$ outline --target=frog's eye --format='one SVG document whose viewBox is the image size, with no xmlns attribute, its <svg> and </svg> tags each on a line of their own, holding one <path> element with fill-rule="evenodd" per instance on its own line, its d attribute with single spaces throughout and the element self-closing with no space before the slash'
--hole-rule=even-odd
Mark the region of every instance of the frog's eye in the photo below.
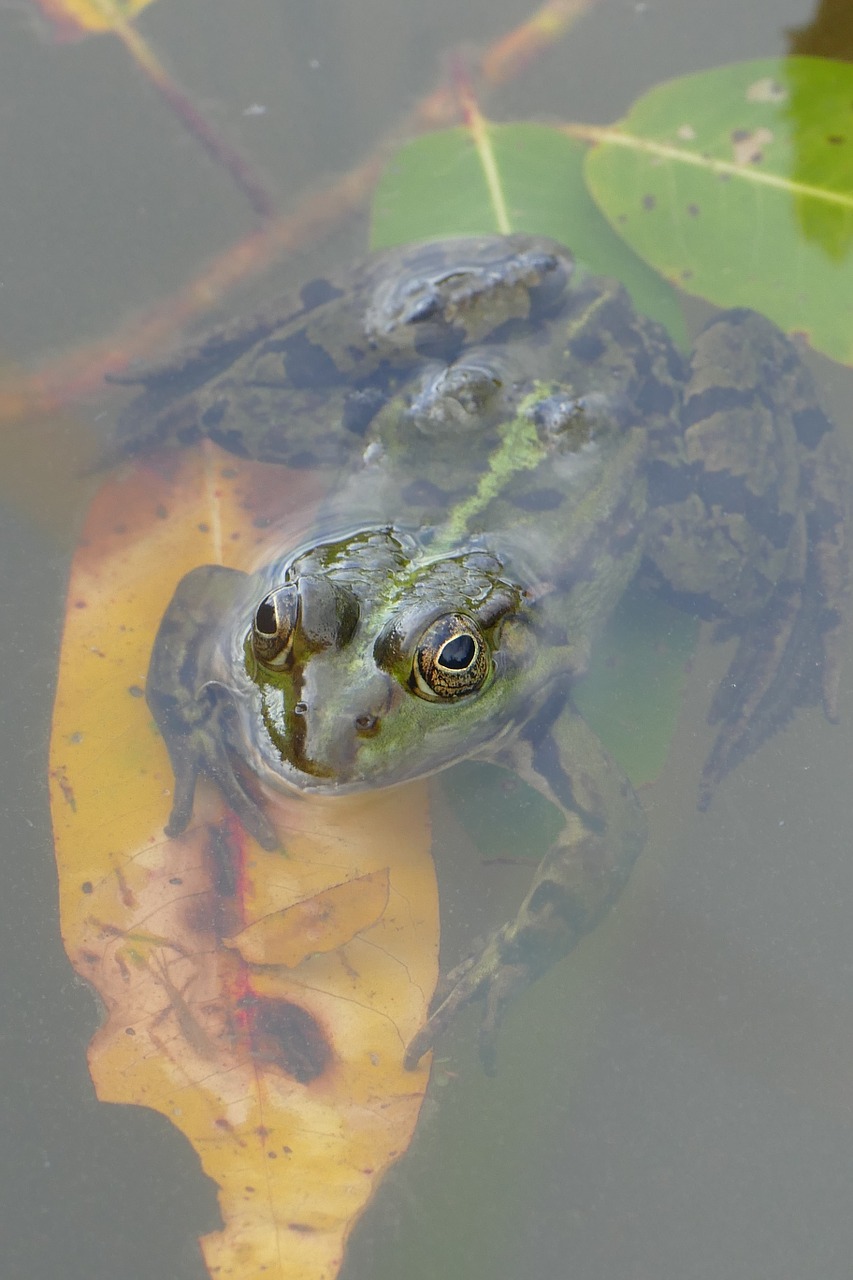
<svg viewBox="0 0 853 1280">
<path fill-rule="evenodd" d="M 491 671 L 491 661 L 488 647 L 476 624 L 462 615 L 452 614 L 437 619 L 423 633 L 415 651 L 410 684 L 413 691 L 426 699 L 437 701 L 450 701 L 477 692 L 483 685 Z"/>
<path fill-rule="evenodd" d="M 289 656 L 298 615 L 298 594 L 296 586 L 292 584 L 281 587 L 267 595 L 257 607 L 253 620 L 251 636 L 252 649 L 258 661 L 269 667 L 282 668 L 286 665 Z"/>
</svg>

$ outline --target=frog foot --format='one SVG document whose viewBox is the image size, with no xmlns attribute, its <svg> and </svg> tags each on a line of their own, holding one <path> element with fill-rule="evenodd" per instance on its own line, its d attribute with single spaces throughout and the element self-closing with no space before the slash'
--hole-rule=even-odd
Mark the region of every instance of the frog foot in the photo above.
<svg viewBox="0 0 853 1280">
<path fill-rule="evenodd" d="M 822 704 L 828 721 L 837 722 L 840 661 L 840 640 L 846 613 L 846 547 L 810 545 L 804 530 L 795 573 L 778 583 L 762 613 L 741 630 L 740 639 L 727 674 L 717 690 L 708 715 L 708 723 L 719 726 L 717 737 L 703 770 L 700 786 L 699 809 L 706 809 L 718 782 L 788 721 L 798 707 Z M 841 501 L 826 505 L 841 527 Z"/>
<path fill-rule="evenodd" d="M 433 1003 L 433 1010 L 427 1021 L 414 1036 L 406 1049 L 404 1064 L 407 1070 L 414 1070 L 423 1056 L 446 1030 L 465 1006 L 478 998 L 486 1002 L 479 1034 L 479 1052 L 484 1071 L 491 1076 L 496 1071 L 496 1037 L 505 1010 L 509 1003 L 534 980 L 537 974 L 531 970 L 530 964 L 513 957 L 512 925 L 507 924 L 493 935 L 482 948 L 453 969 L 440 981 Z"/>
<path fill-rule="evenodd" d="M 171 813 L 164 830 L 167 837 L 174 838 L 183 834 L 191 821 L 196 785 L 200 776 L 206 776 L 215 784 L 227 805 L 231 808 L 246 831 L 265 849 L 273 850 L 279 847 L 279 840 L 272 826 L 235 771 L 228 752 L 215 739 L 196 733 L 169 741 L 169 751 L 175 778 L 175 785 Z"/>
</svg>

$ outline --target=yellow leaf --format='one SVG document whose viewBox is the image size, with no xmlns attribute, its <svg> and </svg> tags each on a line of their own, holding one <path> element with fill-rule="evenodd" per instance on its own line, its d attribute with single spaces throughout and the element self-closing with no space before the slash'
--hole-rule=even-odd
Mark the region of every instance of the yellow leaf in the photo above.
<svg viewBox="0 0 853 1280">
<path fill-rule="evenodd" d="M 224 939 L 226 945 L 235 948 L 247 963 L 294 967 L 313 953 L 332 951 L 344 945 L 376 924 L 387 907 L 389 888 L 388 867 L 356 877 L 277 911 L 268 912 L 234 937 Z"/>
<path fill-rule="evenodd" d="M 218 1189 L 224 1228 L 200 1242 L 210 1273 L 238 1280 L 331 1280 L 338 1272 L 348 1234 L 387 1168 L 411 1140 L 428 1077 L 428 1066 L 409 1073 L 403 1067 L 404 1046 L 424 1019 L 437 974 L 438 915 L 424 785 L 315 803 L 294 795 L 278 797 L 269 811 L 285 850 L 269 853 L 251 841 L 211 788 L 200 786 L 192 827 L 178 840 L 163 836 L 172 780 L 166 752 L 142 697 L 152 639 L 177 580 L 192 567 L 214 561 L 251 568 L 296 536 L 290 509 L 310 491 L 311 477 L 238 460 L 207 445 L 191 455 L 172 454 L 160 467 L 139 466 L 103 487 L 92 506 L 72 571 L 51 746 L 52 801 L 64 943 L 75 968 L 98 989 L 108 1013 L 89 1050 L 90 1069 L 101 1099 L 155 1107 L 185 1133 Z"/>
</svg>

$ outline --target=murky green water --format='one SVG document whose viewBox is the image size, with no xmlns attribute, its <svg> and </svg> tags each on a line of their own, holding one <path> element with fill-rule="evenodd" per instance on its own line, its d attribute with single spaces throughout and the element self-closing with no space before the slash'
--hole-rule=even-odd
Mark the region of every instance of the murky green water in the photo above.
<svg viewBox="0 0 853 1280">
<path fill-rule="evenodd" d="M 485 1080 L 475 1057 L 473 1016 L 448 1037 L 413 1148 L 393 1172 L 353 1237 L 345 1280 L 554 1280 L 776 1280 L 783 1275 L 847 1280 L 853 1248 L 853 1002 L 851 795 L 853 654 L 847 667 L 842 726 L 830 729 L 816 712 L 803 715 L 726 782 L 706 815 L 695 811 L 696 778 L 710 738 L 702 716 L 723 655 L 707 647 L 697 657 L 669 769 L 645 799 L 652 825 L 648 846 L 627 894 L 597 934 L 513 1009 L 502 1035 L 499 1076 Z M 6 485 L 0 505 L 0 589 L 3 599 L 3 770 L 2 1019 L 0 1023 L 0 1277 L 11 1280 L 203 1280 L 195 1237 L 217 1226 L 215 1195 L 180 1136 L 153 1112 L 100 1105 L 94 1098 L 83 1055 L 100 1016 L 91 995 L 73 976 L 60 946 L 46 783 L 46 747 L 67 569 L 86 488 L 70 482 L 75 434 L 97 419 L 97 405 L 70 412 L 30 491 Z M 132 311 L 156 301 L 253 225 L 243 200 L 184 134 L 111 37 L 57 46 L 19 9 L 0 11 L 0 357 L 23 362 L 105 334 Z M 257 164 L 284 205 L 322 177 L 353 164 L 439 76 L 448 51 L 485 42 L 527 16 L 523 3 L 256 0 L 159 0 L 142 27 L 214 120 Z M 489 104 L 495 117 L 609 121 L 660 78 L 734 59 L 784 53 L 787 32 L 813 17 L 806 0 L 653 0 L 640 4 L 603 0 L 562 44 Z M 517 866 L 486 866 L 473 849 L 464 864 L 442 857 L 444 944 L 450 956 L 519 900 L 527 873 Z M 276 276 L 303 276 L 319 263 L 362 253 L 367 229 L 360 218 Z M 449 850 L 469 848 L 451 810 L 438 813 L 436 843 Z M 839 420 L 852 417 L 850 381 L 827 372 L 827 391 Z M 21 448 L 14 431 L 7 438 L 4 468 Z"/>
</svg>

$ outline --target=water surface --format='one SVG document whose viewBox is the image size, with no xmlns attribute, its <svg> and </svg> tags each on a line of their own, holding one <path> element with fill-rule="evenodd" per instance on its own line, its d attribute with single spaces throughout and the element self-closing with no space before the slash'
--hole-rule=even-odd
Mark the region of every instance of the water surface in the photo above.
<svg viewBox="0 0 853 1280">
<path fill-rule="evenodd" d="M 473 1014 L 445 1041 L 415 1146 L 392 1174 L 353 1239 L 345 1280 L 518 1280 L 768 1280 L 801 1275 L 847 1280 L 853 1248 L 853 1099 L 850 1086 L 853 865 L 849 827 L 853 660 L 847 665 L 842 725 L 832 728 L 808 712 L 736 772 L 702 816 L 694 805 L 700 762 L 710 742 L 703 711 L 725 655 L 706 646 L 697 657 L 669 769 L 645 799 L 651 822 L 650 840 L 628 892 L 598 933 L 513 1009 L 501 1039 L 498 1078 L 485 1080 L 476 1059 Z M 67 569 L 85 499 L 85 486 L 68 485 L 76 433 L 107 428 L 112 399 L 63 418 L 31 486 L 39 501 L 6 492 L 0 511 L 3 642 L 3 939 L 0 1242 L 3 1280 L 203 1280 L 195 1237 L 217 1226 L 215 1195 L 180 1136 L 152 1112 L 99 1105 L 87 1077 L 84 1049 L 100 1017 L 92 996 L 73 976 L 60 946 L 46 784 L 46 747 Z M 253 226 L 244 201 L 187 138 L 111 38 L 55 46 L 16 9 L 0 12 L 0 305 L 4 359 L 25 362 L 108 332 L 126 315 L 157 300 Z M 445 53 L 494 38 L 527 15 L 523 3 L 376 0 L 318 5 L 294 0 L 161 0 L 145 17 L 143 28 L 217 123 L 254 159 L 285 206 L 314 182 L 355 162 L 441 74 Z M 489 105 L 496 117 L 610 121 L 657 80 L 733 59 L 783 53 L 789 31 L 812 18 L 806 0 L 602 2 L 563 43 Z M 449 809 L 437 806 L 447 956 L 520 900 L 527 873 L 515 866 L 485 866 Z M 364 251 L 367 225 L 356 219 L 252 292 Z M 850 419 L 850 384 L 834 373 L 826 378 L 836 417 Z M 23 442 L 12 433 L 5 444 L 11 459 Z"/>
</svg>

